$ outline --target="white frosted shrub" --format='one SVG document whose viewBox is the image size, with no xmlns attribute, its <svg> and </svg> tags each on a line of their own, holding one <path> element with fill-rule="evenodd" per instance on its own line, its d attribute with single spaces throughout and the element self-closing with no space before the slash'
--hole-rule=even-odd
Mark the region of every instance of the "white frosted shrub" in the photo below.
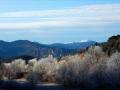
<svg viewBox="0 0 120 90">
<path fill-rule="evenodd" d="M 21 59 L 18 59 L 11 62 L 11 67 L 10 67 L 12 75 L 14 75 L 12 77 L 14 78 L 12 79 L 17 78 L 17 74 L 18 76 L 21 72 L 22 73 L 26 72 L 26 65 L 25 61 Z"/>
<path fill-rule="evenodd" d="M 52 81 L 55 79 L 53 78 L 57 67 L 56 66 L 56 62 L 57 60 L 50 55 L 51 56 L 46 57 L 48 58 L 43 58 L 39 60 L 38 61 L 38 62 L 34 64 L 33 68 L 33 72 L 40 74 L 39 75 L 39 79 L 42 81 L 46 81 L 44 80 L 48 81 Z"/>
<path fill-rule="evenodd" d="M 120 82 L 120 53 L 117 52 L 113 54 L 112 53 L 111 57 L 110 57 L 108 62 L 107 63 L 107 72 L 109 75 L 107 76 L 111 77 L 109 78 L 115 81 L 116 83 L 116 81 Z"/>
<path fill-rule="evenodd" d="M 103 52 L 101 47 L 99 46 L 91 46 L 85 54 L 85 59 L 90 61 L 88 61 L 88 62 L 90 66 L 90 67 L 100 62 L 101 62 L 102 59 L 100 58 L 106 58 L 106 56 L 104 52 Z"/>
<path fill-rule="evenodd" d="M 28 64 L 30 65 L 28 66 L 34 66 L 35 63 L 37 63 L 37 59 L 36 58 L 34 59 L 29 60 Z"/>
<path fill-rule="evenodd" d="M 27 71 L 30 72 L 32 71 L 34 66 L 37 62 L 37 59 L 36 58 L 34 59 L 29 60 L 27 67 L 28 68 Z"/>
<path fill-rule="evenodd" d="M 81 80 L 85 79 L 87 74 L 88 68 L 86 65 L 86 64 L 82 59 L 81 61 L 77 55 L 68 57 L 66 57 L 70 59 L 66 62 L 64 61 L 61 61 L 59 62 L 60 66 L 58 70 L 57 69 L 56 77 L 56 81 L 60 82 L 61 83 L 68 84 L 66 85 L 76 83 L 76 85 L 80 83 L 81 81 Z"/>
<path fill-rule="evenodd" d="M 112 67 L 112 69 L 116 69 L 116 70 L 120 68 L 120 53 L 116 52 L 117 53 L 112 54 L 110 58 L 109 59 L 108 64 L 107 62 L 108 68 L 110 71 Z"/>
<path fill-rule="evenodd" d="M 7 77 L 9 79 L 16 79 L 17 77 L 17 75 L 21 74 L 19 73 L 24 73 L 26 70 L 27 69 L 25 61 L 21 59 L 16 59 L 18 60 L 15 60 L 10 63 L 3 63 L 3 76 Z"/>
<path fill-rule="evenodd" d="M 19 72 L 17 73 L 21 72 L 25 72 L 25 68 L 26 64 L 24 60 L 20 59 L 16 60 L 15 60 L 11 62 L 11 69 L 14 70 L 12 71 L 16 73 Z"/>
<path fill-rule="evenodd" d="M 3 71 L 3 76 L 7 78 L 7 79 L 11 79 L 12 75 L 11 67 L 11 63 L 3 63 L 2 67 Z"/>
</svg>

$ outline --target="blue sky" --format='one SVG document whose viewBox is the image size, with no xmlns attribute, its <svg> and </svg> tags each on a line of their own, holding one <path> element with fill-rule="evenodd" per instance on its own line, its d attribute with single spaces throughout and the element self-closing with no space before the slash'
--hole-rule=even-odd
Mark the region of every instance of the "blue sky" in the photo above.
<svg viewBox="0 0 120 90">
<path fill-rule="evenodd" d="M 102 42 L 106 41 L 109 36 L 120 34 L 120 0 L 18 0 L 1 0 L 0 3 L 0 38 L 1 40 L 10 41 L 19 40 L 19 39 L 35 41 L 42 43 L 55 43 L 60 42 L 64 43 L 73 42 L 78 42 L 82 40 L 92 40 L 100 42 Z"/>
</svg>

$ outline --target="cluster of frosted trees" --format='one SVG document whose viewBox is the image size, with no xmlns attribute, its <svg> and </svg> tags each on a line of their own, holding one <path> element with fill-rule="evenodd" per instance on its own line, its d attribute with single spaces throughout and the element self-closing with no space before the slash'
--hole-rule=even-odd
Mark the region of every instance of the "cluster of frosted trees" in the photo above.
<svg viewBox="0 0 120 90">
<path fill-rule="evenodd" d="M 24 60 L 20 59 L 16 60 L 15 60 L 10 63 L 5 63 L 1 64 L 2 71 L 1 71 L 3 75 L 2 75 L 4 79 L 13 79 L 18 78 L 20 73 L 25 72 L 25 71 L 27 68 L 26 69 L 26 64 Z"/>
<path fill-rule="evenodd" d="M 27 63 L 23 60 L 20 59 L 12 61 L 11 63 L 3 63 L 2 66 L 2 78 L 12 79 L 16 79 L 21 73 L 23 74 L 27 74 L 23 77 L 30 82 L 34 83 L 41 82 L 53 82 L 62 84 L 67 85 L 79 85 L 86 88 L 88 87 L 91 88 L 102 87 L 104 84 L 106 87 L 104 88 L 108 88 L 107 86 L 113 86 L 113 89 L 116 85 L 116 87 L 120 85 L 120 53 L 117 52 L 112 54 L 111 56 L 107 56 L 102 50 L 101 47 L 97 46 L 91 46 L 84 54 L 82 58 L 79 53 L 73 56 L 66 56 L 61 58 L 61 60 L 58 60 L 50 55 L 46 58 L 40 59 L 41 60 L 33 59 L 28 61 L 30 62 Z"/>
</svg>

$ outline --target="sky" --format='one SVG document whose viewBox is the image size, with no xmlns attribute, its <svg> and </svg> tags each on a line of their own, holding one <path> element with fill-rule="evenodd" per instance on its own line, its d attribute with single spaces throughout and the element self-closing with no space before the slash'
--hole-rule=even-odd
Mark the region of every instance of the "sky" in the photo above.
<svg viewBox="0 0 120 90">
<path fill-rule="evenodd" d="M 110 36 L 120 34 L 120 0 L 18 0 L 0 0 L 0 40 L 10 41 L 19 40 L 28 40 L 46 44 L 57 43 L 61 43 L 78 42 L 82 40 L 91 40 L 99 42 L 105 42 Z"/>
</svg>

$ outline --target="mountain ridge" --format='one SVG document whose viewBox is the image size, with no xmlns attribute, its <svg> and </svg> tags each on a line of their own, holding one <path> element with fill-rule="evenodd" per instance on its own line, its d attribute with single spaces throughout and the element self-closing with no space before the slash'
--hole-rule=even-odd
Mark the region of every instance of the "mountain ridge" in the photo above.
<svg viewBox="0 0 120 90">
<path fill-rule="evenodd" d="M 42 44 L 37 42 L 33 42 L 28 40 L 18 40 L 10 42 L 5 42 L 7 41 L 0 40 L 0 55 L 1 59 L 7 59 L 14 58 L 22 56 L 29 56 L 37 58 L 42 58 L 46 57 L 50 54 L 51 54 L 55 57 L 57 57 L 74 54 L 78 52 L 76 51 L 83 49 L 87 48 L 87 47 L 92 45 L 96 43 L 94 42 L 95 43 L 88 42 L 80 43 L 76 42 L 78 43 L 74 43 L 62 44 L 61 42 L 61 45 L 57 45 L 56 47 L 56 44 Z M 83 46 L 84 44 L 84 48 Z"/>
</svg>

